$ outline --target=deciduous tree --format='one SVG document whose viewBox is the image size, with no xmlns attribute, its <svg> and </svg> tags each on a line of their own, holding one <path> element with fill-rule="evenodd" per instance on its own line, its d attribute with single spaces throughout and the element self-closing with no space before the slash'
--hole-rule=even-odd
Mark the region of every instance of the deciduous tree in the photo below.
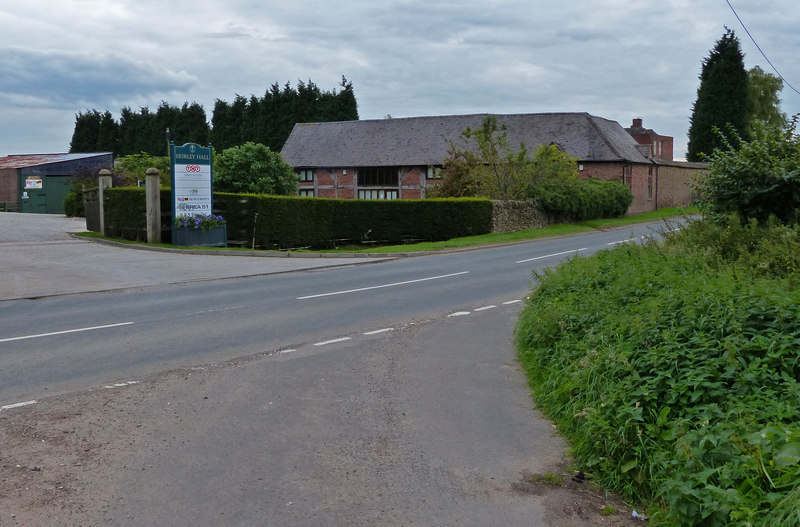
<svg viewBox="0 0 800 527">
<path fill-rule="evenodd" d="M 243 145 L 229 148 L 225 150 L 219 155 L 215 157 L 213 178 L 214 190 L 221 192 L 266 194 L 277 195 L 291 195 L 297 192 L 298 180 L 291 166 L 284 161 L 279 153 L 272 151 L 265 145 L 248 142 Z"/>
</svg>

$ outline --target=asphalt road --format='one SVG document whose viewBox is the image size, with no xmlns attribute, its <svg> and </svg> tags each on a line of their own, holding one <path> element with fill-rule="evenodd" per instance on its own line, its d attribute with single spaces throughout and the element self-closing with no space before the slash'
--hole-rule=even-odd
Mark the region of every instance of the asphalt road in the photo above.
<svg viewBox="0 0 800 527">
<path fill-rule="evenodd" d="M 296 272 L 148 288 L 129 288 L 119 292 L 61 296 L 0 302 L 0 403 L 40 397 L 185 366 L 298 347 L 426 317 L 473 309 L 488 302 L 519 300 L 529 292 L 532 273 L 576 254 L 586 254 L 654 232 L 653 226 L 639 226 L 634 229 L 560 238 L 530 243 L 388 261 L 375 264 Z M 211 257 L 227 267 L 227 257 Z M 129 249 L 117 249 L 127 253 L 139 253 Z"/>
<path fill-rule="evenodd" d="M 585 254 L 654 234 L 660 225 L 468 251 L 341 267 L 163 285 L 128 287 L 114 291 L 0 301 L 0 410 L 23 419 L 27 408 L 47 415 L 49 425 L 37 433 L 34 424 L 21 424 L 18 440 L 30 457 L 33 447 L 27 438 L 51 433 L 25 485 L 54 480 L 56 489 L 43 485 L 37 508 L 28 508 L 30 525 L 49 517 L 57 525 L 424 525 L 428 526 L 541 525 L 591 525 L 556 521 L 547 497 L 527 492 L 530 475 L 561 470 L 565 448 L 550 423 L 536 414 L 512 344 L 513 325 L 531 284 L 531 273 L 578 254 Z M 135 268 L 138 251 L 114 248 L 127 254 Z M 4 450 L 4 459 L 18 455 Z"/>
</svg>

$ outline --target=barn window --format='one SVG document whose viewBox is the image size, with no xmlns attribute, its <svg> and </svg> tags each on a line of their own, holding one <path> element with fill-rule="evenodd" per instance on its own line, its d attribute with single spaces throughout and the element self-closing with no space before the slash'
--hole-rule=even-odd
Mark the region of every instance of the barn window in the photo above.
<svg viewBox="0 0 800 527">
<path fill-rule="evenodd" d="M 399 170 L 395 167 L 365 167 L 358 169 L 358 185 L 365 187 L 399 187 Z"/>
</svg>

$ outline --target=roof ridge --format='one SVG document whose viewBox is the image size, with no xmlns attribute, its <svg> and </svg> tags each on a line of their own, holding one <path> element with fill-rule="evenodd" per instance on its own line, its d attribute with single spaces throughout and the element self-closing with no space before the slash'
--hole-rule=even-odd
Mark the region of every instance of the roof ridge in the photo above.
<svg viewBox="0 0 800 527">
<path fill-rule="evenodd" d="M 605 133 L 595 121 L 596 117 L 591 115 L 587 113 L 587 118 L 590 124 L 597 132 L 599 136 L 612 152 L 616 155 L 618 159 L 625 159 L 624 156 L 607 137 Z"/>
</svg>

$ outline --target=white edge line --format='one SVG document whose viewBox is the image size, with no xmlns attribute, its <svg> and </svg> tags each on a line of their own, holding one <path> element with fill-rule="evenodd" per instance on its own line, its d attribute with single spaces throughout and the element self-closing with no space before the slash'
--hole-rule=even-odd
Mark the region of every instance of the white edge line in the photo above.
<svg viewBox="0 0 800 527">
<path fill-rule="evenodd" d="M 518 261 L 514 262 L 518 264 L 542 259 L 574 253 L 587 250 L 587 248 L 579 248 L 579 249 L 550 254 L 523 260 Z"/>
<path fill-rule="evenodd" d="M 27 401 L 1 406 L 0 407 L 0 411 L 5 410 L 21 407 L 32 405 L 37 403 L 37 401 L 35 400 L 29 400 L 31 401 Z"/>
<path fill-rule="evenodd" d="M 494 305 L 489 305 L 487 306 L 486 306 L 474 309 L 475 312 L 478 312 L 491 309 L 498 307 Z"/>
<path fill-rule="evenodd" d="M 522 302 L 522 300 L 516 299 L 518 300 L 514 300 L 503 302 L 503 305 L 508 305 Z"/>
<path fill-rule="evenodd" d="M 373 335 L 382 333 L 392 331 L 395 329 L 393 328 L 382 328 L 384 329 L 380 329 L 367 332 L 364 332 L 363 335 L 370 336 L 368 335 Z"/>
<path fill-rule="evenodd" d="M 116 388 L 125 387 L 138 384 L 141 382 L 139 381 L 126 381 L 128 382 L 116 383 L 112 385 L 107 385 L 103 387 L 106 389 L 111 389 Z"/>
<path fill-rule="evenodd" d="M 316 346 L 320 346 L 341 342 L 351 340 L 351 337 L 341 337 L 343 338 L 339 338 L 321 342 L 314 343 L 313 345 Z"/>
<path fill-rule="evenodd" d="M 14 341 L 37 338 L 51 336 L 96 330 L 131 325 L 135 322 L 124 322 L 126 323 L 121 323 L 98 326 L 83 328 L 47 333 L 0 339 L 0 343 Z"/>
<path fill-rule="evenodd" d="M 467 274 L 470 272 L 468 270 L 460 272 L 437 276 L 405 281 L 393 283 L 347 290 L 326 293 L 297 297 L 297 300 L 302 300 L 329 296 L 345 294 L 370 290 L 397 286 L 439 279 L 452 277 Z"/>
</svg>

